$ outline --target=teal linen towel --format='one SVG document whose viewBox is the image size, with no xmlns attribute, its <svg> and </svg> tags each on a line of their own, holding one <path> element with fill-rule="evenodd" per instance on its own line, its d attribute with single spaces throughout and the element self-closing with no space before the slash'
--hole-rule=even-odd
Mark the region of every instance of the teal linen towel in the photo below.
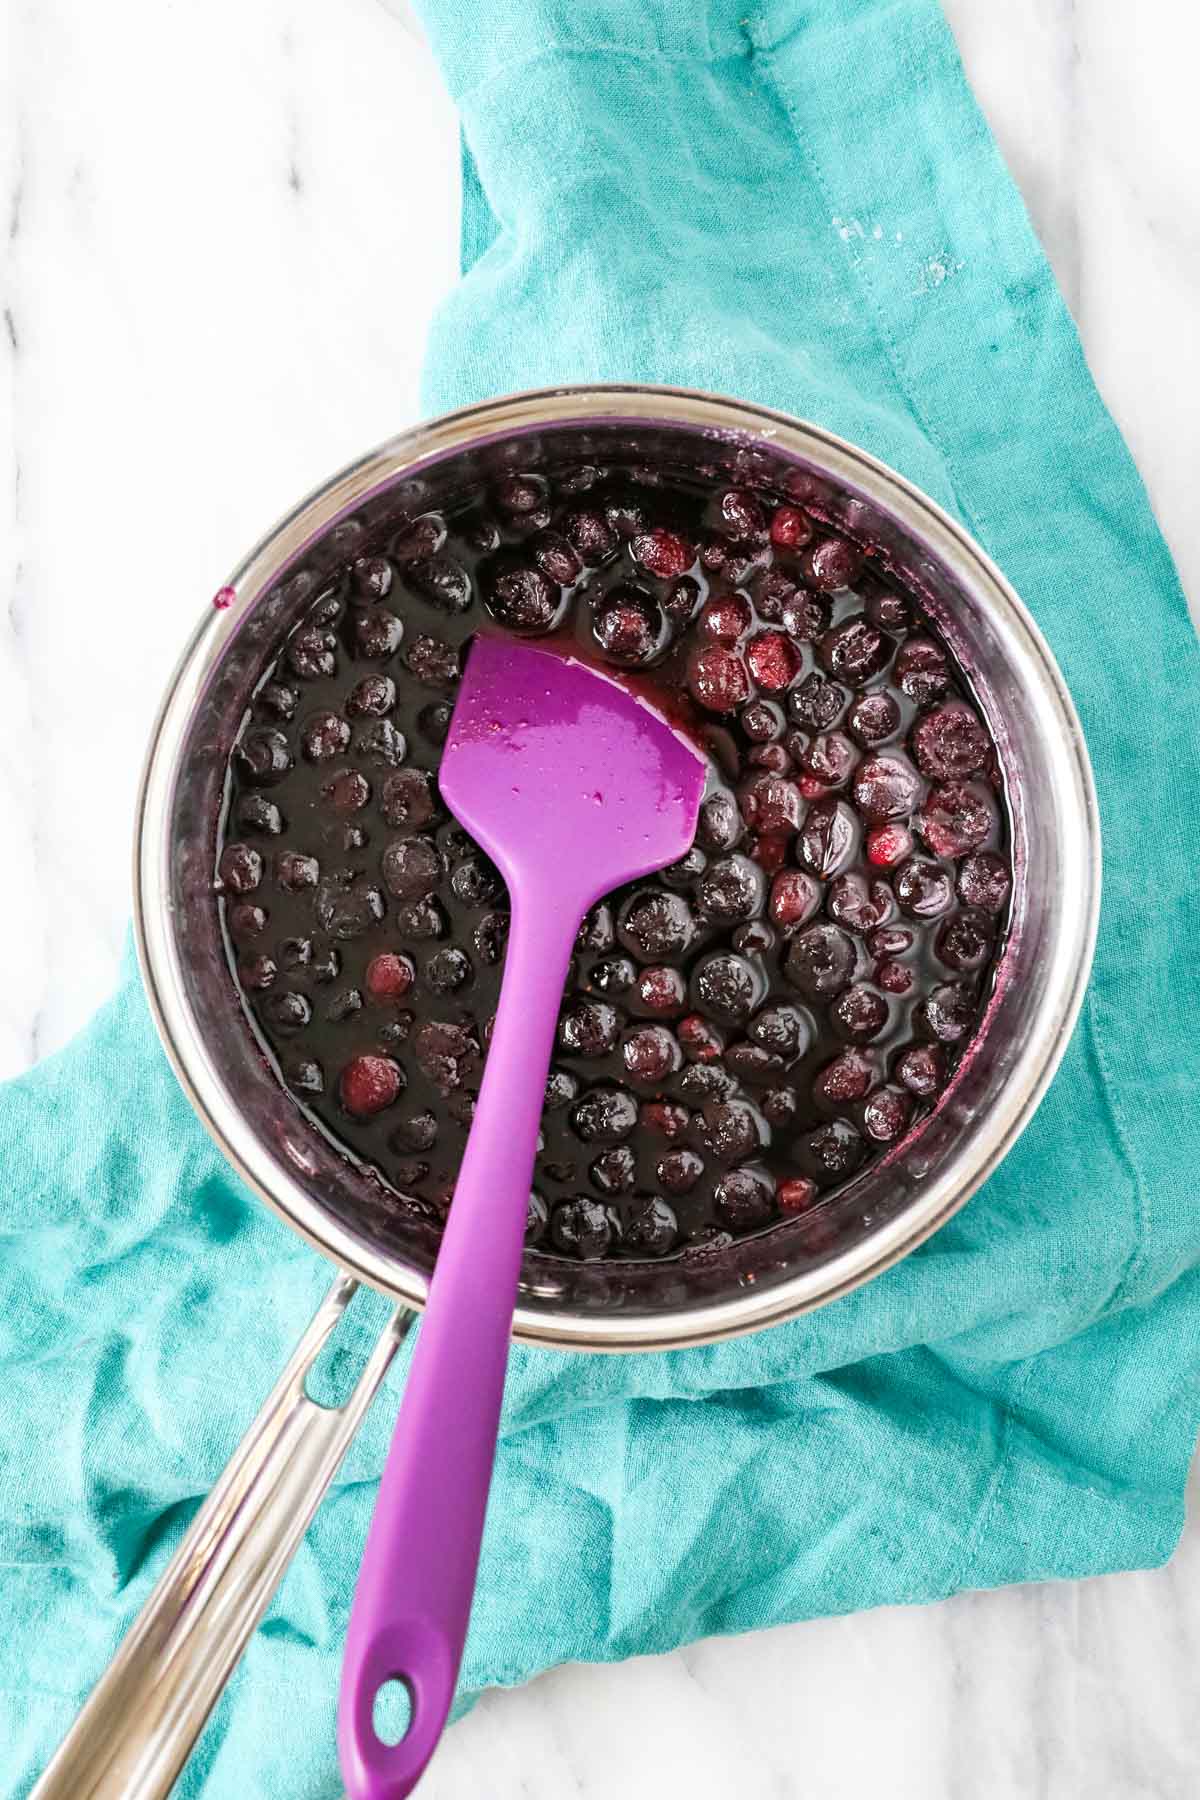
<svg viewBox="0 0 1200 1800">
<path fill-rule="evenodd" d="M 1154 1565 L 1173 1550 L 1200 1405 L 1200 1111 L 1194 1104 L 1200 659 L 1177 582 L 1134 468 L 1089 378 L 1071 322 L 979 113 L 934 0 L 797 0 L 748 12 L 732 0 L 421 0 L 426 25 L 462 114 L 465 141 L 464 278 L 434 325 L 426 393 L 431 410 L 554 380 L 639 379 L 713 388 L 810 416 L 883 456 L 953 510 L 1006 569 L 1048 636 L 1077 701 L 1095 763 L 1106 841 L 1106 889 L 1097 964 L 1078 1031 L 1040 1112 L 997 1174 L 956 1219 L 897 1269 L 820 1313 L 739 1343 L 668 1355 L 602 1359 L 516 1351 L 462 1696 L 572 1658 L 613 1659 L 716 1633 L 1009 1582 Z M 327 1268 L 243 1191 L 194 1121 L 159 1050 L 131 969 L 116 998 L 74 1046 L 0 1094 L 5 1165 L 0 1330 L 2 1377 L 0 1736 L 5 1792 L 25 1793 L 272 1380 L 325 1283 Z M 178 1789 L 209 1800 L 336 1795 L 333 1712 L 349 1597 L 401 1377 L 374 1410 Z"/>
</svg>

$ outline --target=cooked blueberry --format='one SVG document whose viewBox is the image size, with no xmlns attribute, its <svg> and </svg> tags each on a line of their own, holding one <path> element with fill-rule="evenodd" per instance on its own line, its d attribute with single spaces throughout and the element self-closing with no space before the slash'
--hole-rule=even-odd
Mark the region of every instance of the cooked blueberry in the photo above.
<svg viewBox="0 0 1200 1800">
<path fill-rule="evenodd" d="M 747 825 L 753 830 L 762 835 L 790 834 L 800 825 L 804 815 L 803 798 L 798 784 L 782 776 L 768 773 L 756 777 L 739 790 L 739 805 Z"/>
<path fill-rule="evenodd" d="M 266 1023 L 278 1032 L 290 1034 L 303 1029 L 312 1018 L 312 1005 L 303 994 L 292 990 L 273 991 L 262 1003 L 262 1015 Z"/>
<path fill-rule="evenodd" d="M 567 514 L 563 522 L 565 532 L 570 542 L 587 565 L 597 567 L 608 561 L 618 550 L 619 544 L 616 534 L 602 513 L 587 508 Z"/>
<path fill-rule="evenodd" d="M 748 1023 L 746 1031 L 755 1044 L 789 1063 L 803 1055 L 811 1038 L 811 1029 L 805 1013 L 798 1007 L 783 1002 L 763 1007 Z"/>
<path fill-rule="evenodd" d="M 540 567 L 521 564 L 500 567 L 485 594 L 486 604 L 496 620 L 508 630 L 519 633 L 544 633 L 554 625 L 562 600 L 562 589 Z"/>
<path fill-rule="evenodd" d="M 939 959 L 949 967 L 961 971 L 972 971 L 981 967 L 989 958 L 992 946 L 993 929 L 990 919 L 981 912 L 962 911 L 947 921 L 940 927 L 935 940 L 936 953 Z"/>
<path fill-rule="evenodd" d="M 960 982 L 938 984 L 928 994 L 916 1010 L 915 1019 L 932 1037 L 943 1043 L 952 1043 L 963 1037 L 972 1025 L 976 1010 L 976 1003 L 971 988 Z"/>
<path fill-rule="evenodd" d="M 638 1109 L 633 1097 L 624 1089 L 613 1086 L 597 1086 L 586 1093 L 572 1111 L 571 1122 L 575 1131 L 584 1142 L 592 1144 L 609 1144 L 622 1141 L 630 1135 L 637 1123 Z"/>
<path fill-rule="evenodd" d="M 894 672 L 899 687 L 906 696 L 920 705 L 925 705 L 943 696 L 949 684 L 949 671 L 945 653 L 937 643 L 930 639 L 914 637 L 909 639 L 901 648 L 896 658 Z"/>
<path fill-rule="evenodd" d="M 900 708 L 892 695 L 885 691 L 875 691 L 864 695 L 856 701 L 849 714 L 847 724 L 851 735 L 863 746 L 869 748 L 892 737 L 899 728 L 901 720 Z"/>
<path fill-rule="evenodd" d="M 583 1260 L 595 1260 L 605 1255 L 614 1241 L 617 1229 L 615 1216 L 610 1208 L 585 1196 L 579 1196 L 556 1207 L 551 1219 L 551 1237 L 558 1250 Z"/>
<path fill-rule="evenodd" d="M 415 968 L 411 958 L 387 950 L 374 956 L 366 966 L 365 983 L 368 998 L 377 1005 L 394 1005 L 408 994 L 415 980 Z"/>
<path fill-rule="evenodd" d="M 362 678 L 351 691 L 346 701 L 346 709 L 352 716 L 381 718 L 387 715 L 396 705 L 396 687 L 391 677 L 380 674 L 372 674 Z"/>
<path fill-rule="evenodd" d="M 258 888 L 262 879 L 264 866 L 262 855 L 252 847 L 241 843 L 226 844 L 221 854 L 218 869 L 220 885 L 227 891 L 237 894 L 249 893 Z"/>
<path fill-rule="evenodd" d="M 698 1144 L 712 1160 L 727 1167 L 753 1156 L 762 1148 L 767 1135 L 757 1109 L 745 1102 L 723 1101 L 704 1105 L 696 1131 Z"/>
<path fill-rule="evenodd" d="M 237 939 L 246 939 L 261 935 L 268 925 L 268 915 L 264 908 L 252 903 L 242 902 L 229 907 L 226 917 L 229 930 L 232 936 Z"/>
<path fill-rule="evenodd" d="M 479 1047 L 467 1028 L 452 1022 L 434 1020 L 422 1024 L 413 1035 L 413 1050 L 417 1064 L 426 1078 L 445 1094 L 456 1091 L 479 1066 Z"/>
<path fill-rule="evenodd" d="M 819 643 L 818 650 L 822 665 L 829 674 L 853 687 L 860 687 L 883 669 L 892 653 L 893 644 L 878 627 L 860 615 L 847 619 L 824 634 Z"/>
<path fill-rule="evenodd" d="M 339 1081 L 339 1096 L 346 1111 L 356 1118 L 370 1118 L 392 1104 L 404 1086 L 403 1072 L 391 1058 L 369 1054 L 355 1057 L 343 1068 Z"/>
<path fill-rule="evenodd" d="M 380 719 L 360 728 L 355 739 L 355 748 L 360 758 L 367 763 L 379 767 L 396 767 L 404 761 L 407 751 L 406 739 L 390 720 Z"/>
<path fill-rule="evenodd" d="M 941 865 L 918 858 L 912 858 L 899 869 L 894 880 L 894 889 L 901 908 L 911 916 L 923 919 L 936 917 L 950 908 L 953 900 L 954 889 L 951 877 Z"/>
<path fill-rule="evenodd" d="M 674 1211 L 666 1201 L 656 1197 L 645 1197 L 634 1201 L 625 1214 L 622 1233 L 622 1245 L 630 1254 L 638 1256 L 660 1257 L 669 1253 L 678 1241 L 678 1225 Z"/>
<path fill-rule="evenodd" d="M 688 679 L 690 692 L 705 709 L 718 715 L 735 711 L 748 697 L 750 690 L 750 679 L 745 663 L 735 648 L 718 642 L 698 650 L 691 660 Z"/>
<path fill-rule="evenodd" d="M 701 1063 L 713 1062 L 721 1056 L 725 1046 L 724 1034 L 707 1019 L 698 1014 L 692 1014 L 680 1021 L 676 1034 L 686 1057 L 689 1061 Z"/>
<path fill-rule="evenodd" d="M 395 914 L 395 926 L 398 936 L 404 939 L 419 942 L 437 940 L 445 935 L 448 927 L 446 915 L 437 899 L 427 897 L 405 903 L 398 907 Z"/>
<path fill-rule="evenodd" d="M 902 755 L 892 754 L 869 758 L 861 763 L 855 775 L 852 790 L 853 801 L 863 819 L 873 824 L 907 816 L 916 804 L 922 790 L 922 783 L 917 773 Z"/>
<path fill-rule="evenodd" d="M 594 964 L 587 978 L 589 990 L 608 995 L 622 995 L 632 988 L 637 978 L 637 967 L 629 958 L 615 957 Z"/>
<path fill-rule="evenodd" d="M 809 807 L 797 840 L 798 859 L 811 871 L 822 878 L 828 878 L 846 865 L 855 852 L 858 836 L 853 815 L 845 803 L 831 799 L 814 801 Z"/>
<path fill-rule="evenodd" d="M 346 988 L 335 994 L 326 1002 L 324 1015 L 330 1022 L 339 1023 L 354 1016 L 363 1009 L 363 999 L 361 991 L 355 988 Z"/>
<path fill-rule="evenodd" d="M 869 1099 L 863 1111 L 863 1126 L 868 1136 L 877 1143 L 891 1143 L 903 1135 L 912 1113 L 912 1099 L 908 1094 L 894 1088 L 884 1087 Z"/>
<path fill-rule="evenodd" d="M 315 948 L 312 960 L 309 966 L 312 979 L 324 985 L 337 980 L 342 972 L 342 961 L 340 953 L 333 945 L 329 945 L 318 953 Z"/>
<path fill-rule="evenodd" d="M 744 829 L 739 807 L 734 796 L 726 791 L 719 791 L 710 795 L 702 802 L 699 814 L 697 834 L 698 842 L 711 852 L 721 852 L 733 848 L 743 834 Z"/>
<path fill-rule="evenodd" d="M 545 504 L 548 492 L 548 485 L 544 477 L 536 473 L 522 472 L 507 475 L 500 480 L 493 491 L 497 506 L 512 519 L 533 514 Z"/>
<path fill-rule="evenodd" d="M 313 905 L 315 917 L 322 928 L 335 938 L 345 940 L 361 937 L 384 917 L 385 905 L 382 893 L 365 875 L 339 871 L 322 879 L 315 891 Z"/>
<path fill-rule="evenodd" d="M 896 1062 L 894 1071 L 897 1079 L 912 1093 L 922 1098 L 929 1098 L 938 1092 L 945 1079 L 944 1057 L 936 1045 L 918 1045 L 903 1051 Z"/>
<path fill-rule="evenodd" d="M 433 954 L 426 965 L 425 979 L 430 989 L 438 993 L 454 992 L 466 986 L 471 979 L 473 971 L 470 960 L 464 951 L 454 946 L 449 946 Z"/>
<path fill-rule="evenodd" d="M 959 897 L 964 903 L 993 915 L 1003 911 L 1011 886 L 1011 877 L 1007 866 L 1002 858 L 994 852 L 983 850 L 964 858 L 958 869 L 956 886 Z"/>
<path fill-rule="evenodd" d="M 765 743 L 773 741 L 783 735 L 786 723 L 782 711 L 776 704 L 761 698 L 753 701 L 743 708 L 739 718 L 741 729 L 752 743 Z"/>
<path fill-rule="evenodd" d="M 367 660 L 382 661 L 392 657 L 400 648 L 404 634 L 402 621 L 389 610 L 379 607 L 356 614 L 352 626 L 353 642 L 357 654 Z"/>
<path fill-rule="evenodd" d="M 379 601 L 386 597 L 391 588 L 393 577 L 392 567 L 386 558 L 378 556 L 359 557 L 352 566 L 352 586 L 354 596 L 365 602 Z"/>
<path fill-rule="evenodd" d="M 856 760 L 856 752 L 849 739 L 841 732 L 817 733 L 813 736 L 801 760 L 801 769 L 828 789 L 845 785 Z"/>
<path fill-rule="evenodd" d="M 683 1059 L 678 1041 L 672 1032 L 664 1026 L 647 1024 L 637 1027 L 626 1035 L 621 1048 L 623 1064 L 630 1080 L 643 1085 L 657 1085 L 681 1067 Z"/>
<path fill-rule="evenodd" d="M 769 902 L 770 916 L 774 923 L 786 932 L 802 924 L 816 912 L 821 902 L 821 889 L 812 875 L 796 870 L 782 870 L 775 877 L 771 887 Z"/>
<path fill-rule="evenodd" d="M 687 996 L 687 984 L 678 968 L 644 968 L 639 977 L 631 965 L 621 958 L 622 967 L 630 968 L 631 976 L 637 983 L 637 1000 L 650 1013 L 661 1013 L 665 1015 L 682 1012 Z M 592 970 L 592 981 L 596 981 L 596 970 Z"/>
<path fill-rule="evenodd" d="M 320 874 L 319 861 L 313 856 L 290 851 L 281 851 L 275 860 L 276 878 L 283 889 L 289 892 L 300 892 L 317 886 Z"/>
<path fill-rule="evenodd" d="M 735 1232 L 744 1232 L 754 1230 L 768 1223 L 775 1211 L 773 1186 L 765 1176 L 748 1169 L 736 1169 L 727 1174 L 717 1186 L 714 1193 L 714 1203 L 719 1218 Z"/>
<path fill-rule="evenodd" d="M 265 954 L 239 962 L 237 969 L 238 980 L 243 988 L 252 991 L 261 991 L 272 987 L 278 973 L 277 963 L 269 956 Z"/>
<path fill-rule="evenodd" d="M 582 561 L 577 551 L 565 537 L 554 531 L 544 530 L 531 540 L 530 547 L 538 567 L 550 580 L 563 586 L 571 585 L 578 579 L 582 571 Z"/>
<path fill-rule="evenodd" d="M 802 666 L 802 655 L 790 637 L 782 631 L 766 630 L 753 635 L 747 647 L 746 656 L 752 678 L 760 690 L 770 693 L 781 693 L 789 687 L 799 673 Z"/>
<path fill-rule="evenodd" d="M 315 626 L 306 626 L 297 632 L 290 641 L 287 654 L 288 663 L 294 674 L 302 679 L 309 680 L 333 676 L 337 670 L 337 638 L 333 631 Z"/>
<path fill-rule="evenodd" d="M 914 758 L 922 773 L 934 780 L 962 780 L 981 770 L 986 764 L 990 747 L 988 737 L 976 714 L 961 701 L 952 701 L 922 716 L 913 728 L 911 742 Z"/>
<path fill-rule="evenodd" d="M 503 881 L 494 866 L 480 853 L 466 858 L 455 866 L 450 879 L 451 892 L 463 904 L 473 908 L 486 905 L 498 898 L 503 890 Z"/>
<path fill-rule="evenodd" d="M 688 1193 L 693 1189 L 705 1170 L 704 1160 L 694 1151 L 684 1148 L 677 1148 L 666 1153 L 657 1161 L 656 1174 L 659 1184 L 668 1192 L 677 1195 Z"/>
<path fill-rule="evenodd" d="M 446 522 L 442 515 L 436 512 L 427 512 L 416 517 L 398 536 L 393 546 L 393 553 L 397 562 L 405 567 L 435 555 L 442 549 L 448 535 Z"/>
<path fill-rule="evenodd" d="M 742 1083 L 750 1086 L 772 1085 L 780 1079 L 785 1072 L 787 1066 L 783 1058 L 752 1042 L 742 1041 L 731 1045 L 725 1053 L 725 1065 L 728 1071 Z"/>
<path fill-rule="evenodd" d="M 320 1063 L 310 1058 L 300 1058 L 289 1063 L 285 1069 L 285 1079 L 294 1092 L 307 1096 L 319 1096 L 324 1092 L 325 1086 L 324 1073 Z"/>
<path fill-rule="evenodd" d="M 787 978 L 809 999 L 830 999 L 843 991 L 852 981 L 856 964 L 854 944 L 845 931 L 832 924 L 812 924 L 790 940 L 784 966 Z"/>
<path fill-rule="evenodd" d="M 443 861 L 437 846 L 430 837 L 415 836 L 398 840 L 388 845 L 382 856 L 380 866 L 385 886 L 394 897 L 403 900 L 421 899 L 434 893 L 443 872 Z"/>
<path fill-rule="evenodd" d="M 911 616 L 908 604 L 899 594 L 884 591 L 871 594 L 865 602 L 864 609 L 866 616 L 871 623 L 893 633 L 904 633 L 911 625 Z"/>
<path fill-rule="evenodd" d="M 472 942 L 476 955 L 485 966 L 494 966 L 500 962 L 503 956 L 510 925 L 510 915 L 506 912 L 493 911 L 485 914 L 474 928 L 472 935 Z"/>
<path fill-rule="evenodd" d="M 401 1010 L 379 1027 L 376 1033 L 377 1043 L 381 1049 L 386 1050 L 406 1043 L 411 1033 L 415 1017 L 410 1011 Z"/>
<path fill-rule="evenodd" d="M 915 817 L 915 827 L 930 850 L 939 857 L 956 859 L 981 846 L 991 834 L 995 823 L 995 811 L 988 792 L 981 783 L 948 783 L 933 787 Z"/>
<path fill-rule="evenodd" d="M 694 843 L 677 862 L 670 862 L 658 875 L 658 880 L 668 887 L 676 887 L 680 893 L 685 893 L 694 887 L 709 864 L 709 859 Z"/>
<path fill-rule="evenodd" d="M 788 692 L 788 710 L 796 722 L 812 731 L 827 731 L 836 724 L 845 707 L 847 695 L 841 687 L 814 671 L 802 682 Z"/>
<path fill-rule="evenodd" d="M 544 1100 L 543 1104 L 546 1110 L 553 1110 L 570 1103 L 578 1093 L 578 1080 L 573 1074 L 566 1070 L 552 1068 L 547 1077 Z"/>
<path fill-rule="evenodd" d="M 411 562 L 406 571 L 406 577 L 411 586 L 428 601 L 440 610 L 452 614 L 464 613 L 472 603 L 471 581 L 466 571 L 453 557 L 439 555 Z"/>
<path fill-rule="evenodd" d="M 658 962 L 683 956 L 691 945 L 696 929 L 694 916 L 688 903 L 681 895 L 654 889 L 641 889 L 633 894 L 622 909 L 618 923 L 618 930 L 622 941 L 635 955 L 647 962 Z"/>
<path fill-rule="evenodd" d="M 819 1183 L 827 1184 L 845 1179 L 856 1171 L 863 1159 L 866 1148 L 859 1133 L 846 1120 L 834 1119 L 802 1137 L 797 1146 L 802 1164 Z"/>
<path fill-rule="evenodd" d="M 268 728 L 259 728 L 248 731 L 236 747 L 234 754 L 242 779 L 255 786 L 277 783 L 287 772 L 293 763 L 287 737 L 280 731 Z"/>
<path fill-rule="evenodd" d="M 605 954 L 615 946 L 616 932 L 611 906 L 602 901 L 589 910 L 582 922 L 576 940 L 576 948 L 581 951 L 591 951 Z"/>
<path fill-rule="evenodd" d="M 722 1024 L 740 1024 L 747 1019 L 760 999 L 763 982 L 747 959 L 736 954 L 720 952 L 704 958 L 697 966 L 693 976 L 692 989 L 694 1002 L 705 1014 Z"/>
<path fill-rule="evenodd" d="M 299 706 L 299 694 L 295 688 L 276 681 L 268 681 L 259 691 L 255 700 L 256 711 L 287 723 L 293 719 Z"/>
<path fill-rule="evenodd" d="M 398 828 L 419 828 L 429 822 L 437 812 L 437 796 L 433 776 L 426 771 L 409 768 L 386 777 L 380 789 L 379 808 L 388 824 Z"/>
<path fill-rule="evenodd" d="M 458 648 L 429 634 L 421 634 L 411 640 L 404 653 L 404 660 L 409 670 L 418 682 L 433 686 L 451 686 L 459 680 L 461 675 L 461 662 Z"/>
<path fill-rule="evenodd" d="M 820 591 L 837 591 L 850 586 L 858 576 L 862 562 L 861 552 L 844 539 L 829 537 L 818 540 L 805 549 L 801 558 L 801 565 L 807 580 Z"/>
<path fill-rule="evenodd" d="M 589 1169 L 591 1183 L 601 1192 L 611 1197 L 628 1192 L 633 1188 L 636 1176 L 636 1158 L 628 1146 L 622 1145 L 605 1151 L 592 1162 Z"/>
<path fill-rule="evenodd" d="M 761 868 L 747 857 L 735 854 L 710 862 L 695 887 L 695 900 L 701 914 L 721 924 L 733 924 L 754 917 L 762 908 L 765 896 L 765 883 Z"/>
<path fill-rule="evenodd" d="M 787 1086 L 778 1086 L 764 1093 L 760 1100 L 760 1108 L 767 1121 L 773 1126 L 783 1128 L 790 1127 L 794 1122 L 799 1111 L 799 1096 L 794 1088 Z"/>
<path fill-rule="evenodd" d="M 860 1054 L 852 1049 L 840 1054 L 820 1069 L 814 1082 L 813 1093 L 818 1103 L 830 1107 L 842 1106 L 865 1097 L 873 1083 L 874 1073 L 871 1064 Z"/>
<path fill-rule="evenodd" d="M 714 1063 L 690 1063 L 674 1081 L 673 1088 L 680 1099 L 695 1107 L 726 1100 L 736 1092 L 737 1080 L 725 1066 Z"/>
<path fill-rule="evenodd" d="M 733 949 L 740 954 L 748 957 L 761 956 L 774 947 L 776 940 L 776 934 L 772 926 L 764 920 L 758 919 L 746 922 L 735 929 L 731 939 Z"/>
<path fill-rule="evenodd" d="M 268 836 L 280 836 L 284 828 L 283 816 L 278 806 L 261 794 L 251 793 L 242 797 L 237 808 L 237 823 L 240 830 L 247 833 Z"/>
<path fill-rule="evenodd" d="M 866 1043 L 877 1037 L 884 1030 L 889 1018 L 889 1008 L 885 999 L 865 985 L 854 985 L 843 991 L 834 1002 L 830 1010 L 831 1020 L 844 1036 L 854 1042 Z"/>
<path fill-rule="evenodd" d="M 624 584 L 612 590 L 594 606 L 592 613 L 592 629 L 597 643 L 610 661 L 630 667 L 646 664 L 654 658 L 664 641 L 664 622 L 661 608 L 649 594 L 631 584 Z"/>
<path fill-rule="evenodd" d="M 558 1037 L 560 1048 L 567 1053 L 587 1058 L 593 1058 L 609 1054 L 616 1046 L 620 1029 L 619 1015 L 611 1005 L 599 1001 L 581 1000 L 565 1010 L 560 1019 Z"/>
</svg>

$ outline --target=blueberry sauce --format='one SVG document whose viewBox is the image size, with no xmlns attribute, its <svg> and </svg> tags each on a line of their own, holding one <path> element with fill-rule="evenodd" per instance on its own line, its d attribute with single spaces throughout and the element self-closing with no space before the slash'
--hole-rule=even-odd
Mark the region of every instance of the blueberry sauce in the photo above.
<svg viewBox="0 0 1200 1800">
<path fill-rule="evenodd" d="M 564 997 L 529 1208 L 528 1240 L 550 1255 L 652 1259 L 759 1230 L 812 1209 L 898 1142 L 931 1109 L 979 1021 L 1003 938 L 1011 886 L 1003 787 L 996 749 L 962 672 L 914 599 L 875 553 L 776 492 L 729 488 L 688 469 L 626 470 L 575 466 L 508 476 L 421 516 L 328 579 L 262 678 L 231 759 L 215 879 L 232 969 L 249 1019 L 299 1106 L 417 1216 L 438 1224 L 452 1196 L 499 992 L 509 917 L 503 880 L 440 802 L 436 774 L 468 639 L 481 627 L 548 639 L 619 672 L 702 744 L 711 769 L 693 848 L 672 868 L 614 892 L 584 920 Z"/>
</svg>

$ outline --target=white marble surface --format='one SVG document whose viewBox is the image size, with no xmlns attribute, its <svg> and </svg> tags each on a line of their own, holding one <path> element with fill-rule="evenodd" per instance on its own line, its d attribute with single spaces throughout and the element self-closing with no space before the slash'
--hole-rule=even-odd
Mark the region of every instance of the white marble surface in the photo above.
<svg viewBox="0 0 1200 1800">
<path fill-rule="evenodd" d="M 111 986 L 129 912 L 127 854 L 135 775 L 159 689 L 203 601 L 266 523 L 329 471 L 415 417 L 424 323 L 457 271 L 456 120 L 400 0 L 121 1 L 4 0 L 0 61 L 0 362 L 0 806 L 5 854 L 0 892 L 0 1074 L 15 1073 L 65 1040 Z M 423 1790 L 431 1800 L 561 1800 L 564 1795 L 757 1800 L 1016 1800 L 1184 1800 L 1200 1791 L 1200 1527 L 1166 1571 L 962 1598 L 938 1606 L 788 1628 L 610 1669 L 560 1669 L 520 1693 L 491 1695 L 451 1734 Z M 974 81 L 1075 312 L 1098 382 L 1129 438 L 1194 600 L 1200 593 L 1200 145 L 1193 88 L 1200 26 L 1177 0 L 953 0 L 948 9 Z"/>
</svg>

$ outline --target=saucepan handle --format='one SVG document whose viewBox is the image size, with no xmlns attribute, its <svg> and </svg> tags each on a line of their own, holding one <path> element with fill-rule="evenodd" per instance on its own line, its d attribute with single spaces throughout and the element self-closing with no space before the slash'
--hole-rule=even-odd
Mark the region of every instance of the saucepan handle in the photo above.
<svg viewBox="0 0 1200 1800">
<path fill-rule="evenodd" d="M 305 1379 L 357 1288 L 354 1278 L 339 1274 L 270 1396 L 230 1461 L 77 1719 L 30 1795 L 30 1800 L 165 1800 L 241 1653 L 264 1613 L 389 1364 L 417 1315 L 398 1306 L 375 1345 L 349 1399 L 339 1409 L 317 1405 L 305 1392 Z"/>
</svg>

